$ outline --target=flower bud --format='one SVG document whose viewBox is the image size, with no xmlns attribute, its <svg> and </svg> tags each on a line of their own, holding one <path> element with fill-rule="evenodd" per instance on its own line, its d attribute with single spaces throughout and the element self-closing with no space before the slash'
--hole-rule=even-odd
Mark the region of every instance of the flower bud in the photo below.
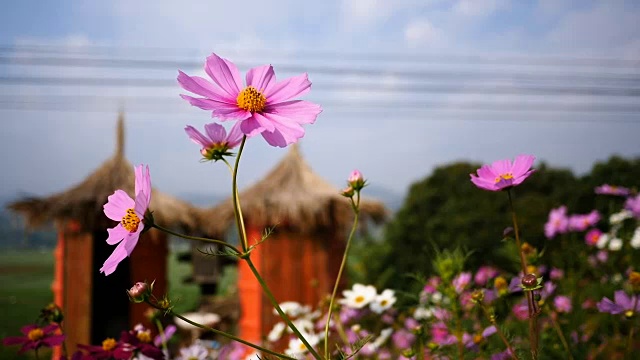
<svg viewBox="0 0 640 360">
<path fill-rule="evenodd" d="M 347 181 L 349 185 L 354 191 L 358 191 L 362 189 L 365 185 L 366 181 L 364 180 L 363 176 L 358 170 L 354 170 L 350 175 Z"/>
<path fill-rule="evenodd" d="M 530 273 L 526 275 L 521 279 L 521 287 L 526 291 L 530 291 L 542 288 L 541 284 L 542 282 L 542 277 L 538 278 L 535 274 L 531 273 Z"/>
<path fill-rule="evenodd" d="M 478 303 L 482 302 L 484 298 L 484 292 L 482 289 L 478 289 L 473 292 L 471 296 L 473 302 Z"/>
<path fill-rule="evenodd" d="M 503 231 L 503 238 L 507 238 L 509 237 L 513 234 L 514 230 L 514 228 L 512 227 L 506 227 Z"/>
<path fill-rule="evenodd" d="M 341 191 L 341 195 L 347 197 L 347 198 L 351 198 L 353 197 L 355 192 L 353 188 L 350 186 L 348 186 Z"/>
<path fill-rule="evenodd" d="M 40 318 L 41 318 L 48 322 L 60 324 L 64 319 L 63 313 L 61 308 L 54 303 L 51 303 L 41 310 Z"/>
<path fill-rule="evenodd" d="M 528 256 L 534 253 L 535 249 L 535 248 L 530 245 L 529 243 L 525 242 L 521 245 L 521 250 L 524 254 Z"/>
<path fill-rule="evenodd" d="M 131 289 L 127 291 L 130 300 L 136 303 L 140 303 L 146 301 L 149 297 L 151 292 L 149 284 L 145 282 L 136 282 Z"/>
</svg>

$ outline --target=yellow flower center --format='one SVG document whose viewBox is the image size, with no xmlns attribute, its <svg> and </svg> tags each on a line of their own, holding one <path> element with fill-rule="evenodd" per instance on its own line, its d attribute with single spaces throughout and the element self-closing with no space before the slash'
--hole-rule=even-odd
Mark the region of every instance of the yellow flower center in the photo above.
<svg viewBox="0 0 640 360">
<path fill-rule="evenodd" d="M 299 345 L 299 350 L 302 351 L 306 351 L 307 349 L 306 345 L 304 343 L 300 342 Z"/>
<path fill-rule="evenodd" d="M 31 341 L 37 341 L 43 338 L 44 336 L 43 330 L 39 328 L 35 328 L 35 329 L 30 330 L 27 336 Z"/>
<path fill-rule="evenodd" d="M 137 337 L 141 342 L 146 343 L 150 343 L 151 341 L 151 336 L 150 331 L 146 330 L 148 331 L 142 331 L 137 333 Z"/>
<path fill-rule="evenodd" d="M 476 345 L 477 344 L 481 343 L 483 339 L 483 336 L 480 334 L 476 334 L 475 336 L 474 334 L 473 341 Z"/>
<path fill-rule="evenodd" d="M 354 299 L 356 303 L 360 303 L 364 301 L 366 299 L 361 295 L 358 296 Z"/>
<path fill-rule="evenodd" d="M 247 111 L 254 112 L 262 112 L 266 105 L 266 97 L 258 90 L 252 86 L 248 86 L 238 94 L 237 101 L 238 107 Z"/>
<path fill-rule="evenodd" d="M 380 305 L 384 307 L 385 306 L 388 304 L 388 300 L 384 299 L 385 300 L 381 300 Z"/>
<path fill-rule="evenodd" d="M 496 176 L 495 183 L 497 183 L 503 180 L 508 180 L 513 179 L 513 177 L 512 173 L 505 173 L 507 174 L 502 174 L 497 177 Z"/>
<path fill-rule="evenodd" d="M 130 232 L 135 232 L 138 228 L 139 224 L 141 221 L 134 211 L 134 209 L 129 209 L 126 211 L 126 215 L 122 218 L 121 223 L 124 228 Z"/>
<path fill-rule="evenodd" d="M 103 350 L 107 351 L 111 351 L 112 350 L 116 347 L 117 343 L 115 339 L 111 338 L 107 338 L 102 342 L 102 346 Z"/>
</svg>

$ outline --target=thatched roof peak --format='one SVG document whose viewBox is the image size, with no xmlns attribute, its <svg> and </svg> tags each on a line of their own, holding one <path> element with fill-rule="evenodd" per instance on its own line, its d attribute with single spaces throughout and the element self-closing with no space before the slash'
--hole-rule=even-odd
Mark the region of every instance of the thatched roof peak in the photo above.
<svg viewBox="0 0 640 360">
<path fill-rule="evenodd" d="M 282 159 L 264 178 L 248 188 L 240 192 L 240 197 L 243 213 L 248 222 L 256 226 L 267 226 L 285 223 L 290 226 L 298 228 L 304 231 L 311 231 L 325 227 L 343 227 L 351 222 L 351 208 L 348 200 L 340 195 L 340 191 L 313 171 L 303 158 L 298 145 L 294 144 Z M 230 198 L 217 206 L 206 213 L 207 220 L 211 223 L 209 230 L 214 233 L 223 232 L 234 220 L 232 199 Z M 364 217 L 378 222 L 383 220 L 388 213 L 381 202 L 364 199 L 361 203 L 361 212 Z"/>
<path fill-rule="evenodd" d="M 102 207 L 107 201 L 107 197 L 118 189 L 122 189 L 132 196 L 134 192 L 135 175 L 133 166 L 124 156 L 124 115 L 120 112 L 117 125 L 117 144 L 115 153 L 81 182 L 65 191 L 46 197 L 26 197 L 18 201 L 9 204 L 9 208 L 24 215 L 29 226 L 39 226 L 51 221 L 77 220 L 86 229 L 91 229 L 97 226 L 103 226 L 102 222 L 110 222 L 102 212 Z M 154 211 L 154 217 L 160 224 L 195 229 L 198 225 L 198 210 L 187 203 L 153 189 L 150 208 Z"/>
</svg>

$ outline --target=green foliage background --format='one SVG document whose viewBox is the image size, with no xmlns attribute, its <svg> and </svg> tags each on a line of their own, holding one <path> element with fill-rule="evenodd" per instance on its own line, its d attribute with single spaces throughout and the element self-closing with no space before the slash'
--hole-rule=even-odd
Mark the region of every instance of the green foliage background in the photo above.
<svg viewBox="0 0 640 360">
<path fill-rule="evenodd" d="M 460 162 L 436 168 L 432 174 L 411 186 L 403 205 L 385 229 L 383 240 L 364 239 L 355 246 L 351 266 L 352 280 L 373 284 L 380 288 L 392 288 L 410 292 L 423 285 L 410 280 L 409 274 L 429 275 L 433 273 L 432 260 L 437 249 L 452 249 L 458 247 L 472 251 L 466 265 L 471 271 L 483 264 L 493 264 L 505 270 L 516 271 L 518 260 L 511 246 L 502 241 L 503 230 L 512 224 L 506 192 L 491 192 L 478 189 L 469 181 L 469 174 L 474 173 L 482 164 Z M 521 185 L 513 189 L 514 201 L 523 240 L 543 249 L 550 242 L 544 236 L 543 227 L 552 208 L 566 204 L 569 213 L 586 213 L 595 208 L 605 213 L 614 208 L 620 208 L 623 199 L 609 196 L 595 196 L 594 187 L 605 183 L 630 187 L 640 188 L 640 158 L 632 159 L 612 157 L 608 161 L 596 164 L 588 174 L 576 176 L 570 170 L 553 168 L 543 164 L 535 164 L 536 172 Z M 562 258 L 568 254 L 556 254 Z"/>
</svg>

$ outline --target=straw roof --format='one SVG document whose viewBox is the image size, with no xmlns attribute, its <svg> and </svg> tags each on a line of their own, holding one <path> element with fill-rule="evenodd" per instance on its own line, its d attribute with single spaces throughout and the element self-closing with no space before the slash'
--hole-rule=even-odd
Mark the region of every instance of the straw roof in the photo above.
<svg viewBox="0 0 640 360">
<path fill-rule="evenodd" d="M 41 226 L 51 221 L 77 220 L 84 229 L 91 229 L 102 226 L 110 222 L 103 213 L 103 206 L 107 201 L 107 197 L 117 189 L 125 190 L 129 195 L 133 195 L 135 176 L 133 165 L 124 158 L 124 116 L 120 112 L 117 127 L 117 147 L 114 155 L 106 161 L 96 170 L 80 183 L 65 191 L 46 197 L 26 197 L 8 205 L 8 208 L 25 216 L 29 227 Z M 160 225 L 195 229 L 198 225 L 198 210 L 185 202 L 152 189 L 152 198 L 150 206 L 156 220 Z"/>
<path fill-rule="evenodd" d="M 294 144 L 284 158 L 260 181 L 240 193 L 240 200 L 244 217 L 251 225 L 261 227 L 276 225 L 285 225 L 306 232 L 317 230 L 323 228 L 344 228 L 350 225 L 354 217 L 349 200 L 340 195 L 340 191 L 315 173 L 302 157 L 298 145 Z M 224 234 L 234 221 L 234 211 L 231 197 L 219 205 L 203 212 L 205 228 L 211 234 Z M 381 202 L 363 198 L 360 205 L 362 219 L 382 222 L 388 215 L 386 208 Z"/>
</svg>

